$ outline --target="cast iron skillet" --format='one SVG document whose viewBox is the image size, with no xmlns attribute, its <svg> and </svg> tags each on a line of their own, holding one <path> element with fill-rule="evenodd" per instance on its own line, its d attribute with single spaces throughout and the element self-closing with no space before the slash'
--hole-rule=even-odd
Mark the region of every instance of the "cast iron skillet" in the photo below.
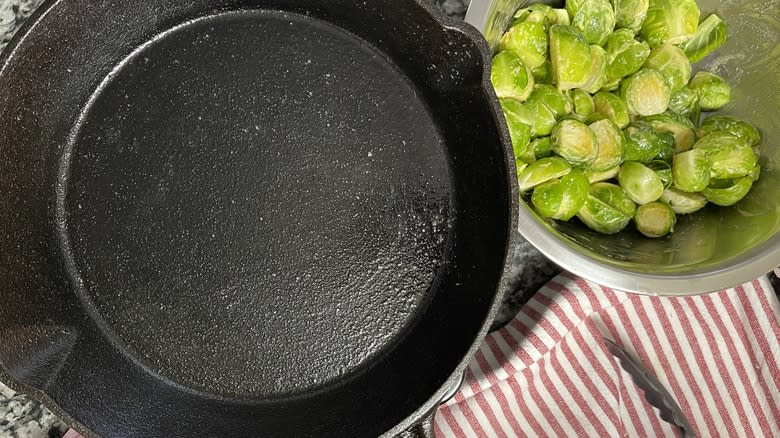
<svg viewBox="0 0 780 438">
<path fill-rule="evenodd" d="M 368 1 L 206 0 L 58 0 L 46 2 L 0 59 L 0 378 L 44 401 L 89 436 L 114 437 L 370 436 L 399 434 L 431 411 L 465 367 L 498 306 L 515 222 L 516 195 L 510 142 L 487 77 L 489 52 L 475 29 L 439 16 L 419 0 Z"/>
</svg>

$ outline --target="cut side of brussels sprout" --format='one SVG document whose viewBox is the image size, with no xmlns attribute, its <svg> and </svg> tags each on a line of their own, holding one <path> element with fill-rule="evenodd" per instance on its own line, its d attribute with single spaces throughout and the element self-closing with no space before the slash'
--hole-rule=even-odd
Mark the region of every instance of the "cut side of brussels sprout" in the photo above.
<svg viewBox="0 0 780 438">
<path fill-rule="evenodd" d="M 598 153 L 596 159 L 590 164 L 590 170 L 597 172 L 603 172 L 617 167 L 622 163 L 624 155 L 624 137 L 622 131 L 615 123 L 608 119 L 604 119 L 588 125 L 596 137 L 598 145 Z"/>
<path fill-rule="evenodd" d="M 604 118 L 611 120 L 622 129 L 629 125 L 630 118 L 625 101 L 620 97 L 612 93 L 606 92 L 599 92 L 593 96 L 595 111 L 592 120 L 595 121 Z"/>
<path fill-rule="evenodd" d="M 528 99 L 527 102 L 533 101 L 537 101 L 547 107 L 556 118 L 560 118 L 572 112 L 572 103 L 568 97 L 553 86 L 549 85 L 536 85 Z"/>
<path fill-rule="evenodd" d="M 699 193 L 687 193 L 673 187 L 669 187 L 664 193 L 661 198 L 661 200 L 669 205 L 675 213 L 680 215 L 693 213 L 705 207 L 708 201 L 706 197 Z"/>
<path fill-rule="evenodd" d="M 637 41 L 634 36 L 634 32 L 628 29 L 620 29 L 611 34 L 606 43 L 605 48 L 607 59 L 607 65 L 605 75 L 605 86 L 616 87 L 616 82 L 625 77 L 635 73 L 643 66 L 651 52 L 649 45 L 645 42 Z"/>
<path fill-rule="evenodd" d="M 676 223 L 676 215 L 672 208 L 668 205 L 662 202 L 653 202 L 648 204 L 639 206 L 636 212 L 634 219 L 635 224 L 638 231 L 647 237 L 654 238 L 660 238 L 665 236 L 672 232 Z"/>
<path fill-rule="evenodd" d="M 640 31 L 647 15 L 649 4 L 649 0 L 612 0 L 616 15 L 616 27 L 630 29 L 635 34 Z"/>
<path fill-rule="evenodd" d="M 580 170 L 574 168 L 571 172 L 559 179 L 545 183 L 536 187 L 533 192 L 532 199 L 532 203 L 536 209 L 542 216 L 554 219 L 566 221 L 574 217 L 584 204 L 589 194 L 590 183 L 584 173 Z"/>
<path fill-rule="evenodd" d="M 701 139 L 694 146 L 694 150 L 701 150 L 706 152 L 709 158 L 711 165 L 711 174 L 713 178 L 720 179 L 728 179 L 741 177 L 749 175 L 757 164 L 757 158 L 753 150 L 746 142 L 728 132 L 720 131 L 712 133 Z"/>
<path fill-rule="evenodd" d="M 586 120 L 595 110 L 595 105 L 591 94 L 581 89 L 574 89 L 571 93 L 571 98 L 573 105 L 573 110 L 575 114 L 580 116 Z"/>
<path fill-rule="evenodd" d="M 691 39 L 697 31 L 700 19 L 700 10 L 695 0 L 650 0 L 647 15 L 639 35 L 653 47 L 657 47 L 665 43 L 677 45 L 685 42 Z"/>
<path fill-rule="evenodd" d="M 717 14 L 711 14 L 705 20 L 700 23 L 696 32 L 692 38 L 680 46 L 684 51 L 691 62 L 697 62 L 703 59 L 715 50 L 724 44 L 727 39 L 727 25 Z"/>
<path fill-rule="evenodd" d="M 731 97 L 731 88 L 726 81 L 717 75 L 711 72 L 699 71 L 689 83 L 688 87 L 698 94 L 700 108 L 705 111 L 712 111 L 720 109 L 730 101 Z"/>
<path fill-rule="evenodd" d="M 524 105 L 533 115 L 533 136 L 537 136 L 537 137 L 550 135 L 557 121 L 556 117 L 552 110 L 539 100 L 528 100 Z"/>
<path fill-rule="evenodd" d="M 533 70 L 541 66 L 547 60 L 548 42 L 548 30 L 546 24 L 542 22 L 522 21 L 512 26 L 502 37 L 499 44 L 499 50 L 504 51 L 510 51 L 519 57 L 529 69 Z"/>
<path fill-rule="evenodd" d="M 552 142 L 550 136 L 533 139 L 529 146 L 530 150 L 533 152 L 534 158 L 533 162 L 542 158 L 548 157 L 552 155 Z"/>
<path fill-rule="evenodd" d="M 599 147 L 595 133 L 589 127 L 583 123 L 573 119 L 566 119 L 557 124 L 551 135 L 553 150 L 556 154 L 562 157 L 574 166 L 581 167 L 587 167 L 597 158 Z"/>
<path fill-rule="evenodd" d="M 688 118 L 695 123 L 694 119 L 698 113 L 699 108 L 698 101 L 698 94 L 689 88 L 688 87 L 684 87 L 671 96 L 669 106 L 669 111 Z"/>
<path fill-rule="evenodd" d="M 727 132 L 739 138 L 751 146 L 757 146 L 761 141 L 761 136 L 757 128 L 750 123 L 728 116 L 712 116 L 702 121 L 701 125 L 697 131 L 697 137 L 702 138 L 714 132 L 721 131 Z"/>
<path fill-rule="evenodd" d="M 664 113 L 668 108 L 671 96 L 671 92 L 662 74 L 655 69 L 645 68 L 636 73 L 621 83 L 621 94 L 627 105 L 628 110 L 630 115 L 649 116 L 656 115 Z"/>
<path fill-rule="evenodd" d="M 595 93 L 599 91 L 605 81 L 605 77 L 607 65 L 606 52 L 602 47 L 595 45 L 590 45 L 591 51 L 592 66 L 591 71 L 587 80 L 580 88 L 590 93 Z"/>
<path fill-rule="evenodd" d="M 690 62 L 684 51 L 678 47 L 670 44 L 665 44 L 652 50 L 644 65 L 645 68 L 651 68 L 660 72 L 663 76 L 672 93 L 675 93 L 683 88 L 690 81 L 692 73 L 692 67 Z"/>
<path fill-rule="evenodd" d="M 690 193 L 699 192 L 707 188 L 710 182 L 711 172 L 711 164 L 707 152 L 700 149 L 694 149 L 689 151 L 674 155 L 672 167 L 674 186 L 681 191 Z"/>
<path fill-rule="evenodd" d="M 600 182 L 591 185 L 590 193 L 585 203 L 576 216 L 587 226 L 594 231 L 605 234 L 615 234 L 623 230 L 635 215 L 636 207 L 626 193 L 618 186 L 610 183 Z"/>
<path fill-rule="evenodd" d="M 549 157 L 540 159 L 535 162 L 530 164 L 524 169 L 518 173 L 518 183 L 521 192 L 525 192 L 541 184 L 561 177 L 567 174 L 572 170 L 572 166 L 565 160 L 559 157 Z"/>
<path fill-rule="evenodd" d="M 571 19 L 571 25 L 581 31 L 590 44 L 603 45 L 609 36 L 614 31 L 616 21 L 615 12 L 609 0 L 589 0 L 585 1 L 575 0 L 570 0 L 566 2 L 566 8 Z"/>
<path fill-rule="evenodd" d="M 512 99 L 500 99 L 500 103 L 505 117 L 516 158 L 528 162 L 532 161 L 533 157 L 528 149 L 529 143 L 533 133 L 531 124 L 533 120 L 534 115 L 524 107 L 522 103 Z"/>
<path fill-rule="evenodd" d="M 735 204 L 744 198 L 749 192 L 754 182 L 752 176 L 747 176 L 741 178 L 713 183 L 701 192 L 709 202 L 719 206 L 727 207 Z"/>
<path fill-rule="evenodd" d="M 519 57 L 510 51 L 500 51 L 492 60 L 491 81 L 499 98 L 512 98 L 521 101 L 525 100 L 530 94 L 533 89 L 534 81 L 531 72 Z"/>
<path fill-rule="evenodd" d="M 566 90 L 582 87 L 587 81 L 591 72 L 592 64 L 590 45 L 580 31 L 571 26 L 553 25 L 550 29 L 550 55 L 554 80 L 560 90 Z"/>
<path fill-rule="evenodd" d="M 621 167 L 618 176 L 618 181 L 620 185 L 635 203 L 641 205 L 649 203 L 658 200 L 665 190 L 664 184 L 657 174 L 653 170 L 642 164 L 637 162 L 625 162 Z"/>
<path fill-rule="evenodd" d="M 642 120 L 650 124 L 657 132 L 669 132 L 673 134 L 675 139 L 675 144 L 674 153 L 679 153 L 687 151 L 691 149 L 696 141 L 696 132 L 693 123 L 688 119 L 673 113 L 662 114 L 643 118 Z"/>
<path fill-rule="evenodd" d="M 585 173 L 589 181 L 592 185 L 594 183 L 607 181 L 616 178 L 621 167 L 617 166 L 613 168 L 606 171 L 601 172 L 597 172 L 591 169 L 586 170 Z"/>
</svg>

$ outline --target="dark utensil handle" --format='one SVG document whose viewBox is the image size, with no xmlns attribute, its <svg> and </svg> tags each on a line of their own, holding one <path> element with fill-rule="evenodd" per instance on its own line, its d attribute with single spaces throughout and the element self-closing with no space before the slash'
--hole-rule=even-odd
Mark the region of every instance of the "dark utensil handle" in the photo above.
<svg viewBox="0 0 780 438">
<path fill-rule="evenodd" d="M 434 418 L 435 412 L 433 412 L 419 423 L 413 426 L 400 434 L 399 434 L 397 438 L 435 438 L 434 429 Z"/>
</svg>

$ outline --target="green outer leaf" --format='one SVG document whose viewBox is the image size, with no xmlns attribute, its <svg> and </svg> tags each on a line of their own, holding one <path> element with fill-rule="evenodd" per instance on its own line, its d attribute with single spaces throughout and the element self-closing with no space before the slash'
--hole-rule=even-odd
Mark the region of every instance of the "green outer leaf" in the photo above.
<svg viewBox="0 0 780 438">
<path fill-rule="evenodd" d="M 700 10 L 695 0 L 650 0 L 647 16 L 640 32 L 641 37 L 649 43 L 652 48 L 667 43 L 678 45 L 687 41 L 697 32 L 700 17 Z"/>
<path fill-rule="evenodd" d="M 682 44 L 681 47 L 691 62 L 699 62 L 726 42 L 728 31 L 727 25 L 717 14 L 711 14 L 705 20 L 701 22 L 694 36 L 688 41 Z"/>
<path fill-rule="evenodd" d="M 512 98 L 521 101 L 525 100 L 530 94 L 533 89 L 534 83 L 533 77 L 530 71 L 520 58 L 511 51 L 502 51 L 494 56 L 491 67 L 491 81 L 495 90 L 496 94 L 499 98 Z"/>
<path fill-rule="evenodd" d="M 580 209 L 584 204 L 588 196 L 590 184 L 587 178 L 581 170 L 573 169 L 572 171 L 558 180 L 548 182 L 535 188 L 531 199 L 534 206 L 542 216 L 560 220 L 567 221 L 573 217 Z"/>
<path fill-rule="evenodd" d="M 713 178 L 722 179 L 736 178 L 750 175 L 757 164 L 757 158 L 752 148 L 746 142 L 728 132 L 718 131 L 708 135 L 697 142 L 694 146 L 694 150 L 702 150 L 707 153 L 711 164 L 711 173 Z"/>
<path fill-rule="evenodd" d="M 625 77 L 635 73 L 639 70 L 646 61 L 651 52 L 649 45 L 645 42 L 636 40 L 632 31 L 628 29 L 619 29 L 609 36 L 605 46 L 607 58 L 607 64 L 604 82 L 605 86 L 613 87 L 614 83 Z"/>
<path fill-rule="evenodd" d="M 649 0 L 611 0 L 616 13 L 616 27 L 621 28 L 626 28 L 631 30 L 635 33 L 639 32 L 646 17 L 649 6 Z"/>
<path fill-rule="evenodd" d="M 559 157 L 547 157 L 539 160 L 531 164 L 518 173 L 518 181 L 521 192 L 525 192 L 530 189 L 546 182 L 563 176 L 567 174 L 572 170 L 572 166 L 565 160 Z"/>
<path fill-rule="evenodd" d="M 710 181 L 711 167 L 708 155 L 706 151 L 699 149 L 692 150 L 675 155 L 673 160 L 672 169 L 675 188 L 688 193 L 703 191 L 708 186 Z"/>
<path fill-rule="evenodd" d="M 757 128 L 748 122 L 728 116 L 712 116 L 702 121 L 701 125 L 697 131 L 697 137 L 702 138 L 711 133 L 718 131 L 725 131 L 740 138 L 751 146 L 757 146 L 761 141 L 761 136 Z"/>
<path fill-rule="evenodd" d="M 652 50 L 644 65 L 645 68 L 652 68 L 658 70 L 663 76 L 672 93 L 677 92 L 687 85 L 691 78 L 692 72 L 692 67 L 688 58 L 683 50 L 670 44 L 664 44 Z"/>
<path fill-rule="evenodd" d="M 746 176 L 733 181 L 728 187 L 722 188 L 715 188 L 709 187 L 703 190 L 702 194 L 706 197 L 708 201 L 716 205 L 727 207 L 735 204 L 744 198 L 749 192 L 753 184 L 753 178 L 750 176 Z"/>
<path fill-rule="evenodd" d="M 731 98 L 731 87 L 724 79 L 714 73 L 703 71 L 699 71 L 689 83 L 688 87 L 698 94 L 700 108 L 705 111 L 713 111 L 719 109 L 727 104 Z"/>
<path fill-rule="evenodd" d="M 512 26 L 502 37 L 499 43 L 499 50 L 504 51 L 510 51 L 517 55 L 531 70 L 538 68 L 547 60 L 548 44 L 548 29 L 544 22 L 537 22 L 523 21 Z"/>
</svg>

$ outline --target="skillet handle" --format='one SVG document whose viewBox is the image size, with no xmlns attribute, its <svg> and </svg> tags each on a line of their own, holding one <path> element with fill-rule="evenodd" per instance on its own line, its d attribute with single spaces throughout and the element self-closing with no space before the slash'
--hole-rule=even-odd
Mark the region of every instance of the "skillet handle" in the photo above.
<svg viewBox="0 0 780 438">
<path fill-rule="evenodd" d="M 399 434 L 397 438 L 435 438 L 433 423 L 434 419 L 435 411 L 428 416 L 419 423 L 413 426 L 400 434 Z"/>
</svg>

